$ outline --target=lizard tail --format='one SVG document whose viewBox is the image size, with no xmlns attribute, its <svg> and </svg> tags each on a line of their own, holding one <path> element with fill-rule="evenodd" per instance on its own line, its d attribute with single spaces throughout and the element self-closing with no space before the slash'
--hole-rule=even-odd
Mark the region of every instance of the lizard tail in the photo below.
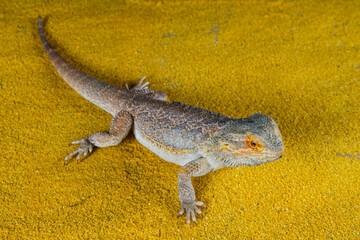
<svg viewBox="0 0 360 240">
<path fill-rule="evenodd" d="M 63 79 L 77 92 L 86 99 L 113 115 L 114 115 L 121 110 L 118 105 L 118 101 L 115 101 L 123 94 L 121 94 L 124 90 L 120 88 L 106 83 L 99 80 L 80 71 L 71 65 L 60 56 L 56 51 L 50 44 L 45 37 L 41 18 L 39 15 L 38 20 L 38 30 L 41 42 L 52 64 Z"/>
</svg>

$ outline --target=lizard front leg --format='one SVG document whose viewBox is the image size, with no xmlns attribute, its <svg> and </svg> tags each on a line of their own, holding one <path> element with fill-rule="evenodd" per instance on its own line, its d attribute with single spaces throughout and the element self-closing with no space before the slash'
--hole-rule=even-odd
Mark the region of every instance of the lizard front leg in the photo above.
<svg viewBox="0 0 360 240">
<path fill-rule="evenodd" d="M 79 148 L 69 154 L 65 158 L 64 165 L 68 159 L 77 154 L 77 160 L 78 162 L 82 154 L 84 154 L 84 159 L 89 152 L 91 153 L 94 146 L 99 147 L 105 147 L 118 145 L 126 136 L 129 132 L 133 123 L 133 118 L 128 112 L 124 111 L 120 111 L 113 119 L 110 127 L 109 132 L 100 132 L 90 135 L 83 139 L 71 142 L 71 144 L 80 144 Z"/>
<path fill-rule="evenodd" d="M 179 216 L 186 212 L 187 220 L 186 219 L 188 226 L 190 222 L 190 217 L 196 223 L 196 219 L 195 212 L 201 215 L 201 212 L 197 206 L 202 206 L 204 202 L 195 201 L 195 193 L 194 188 L 191 182 L 191 177 L 195 177 L 204 175 L 213 169 L 210 164 L 206 158 L 201 158 L 192 161 L 183 166 L 180 170 L 178 174 L 178 189 L 179 199 L 181 203 L 181 209 L 179 213 Z"/>
</svg>

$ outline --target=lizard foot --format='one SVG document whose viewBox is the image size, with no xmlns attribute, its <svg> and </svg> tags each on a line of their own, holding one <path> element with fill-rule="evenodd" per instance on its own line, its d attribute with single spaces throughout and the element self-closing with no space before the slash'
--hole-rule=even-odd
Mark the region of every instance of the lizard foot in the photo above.
<svg viewBox="0 0 360 240">
<path fill-rule="evenodd" d="M 84 159 L 85 158 L 87 154 L 92 152 L 93 148 L 94 145 L 86 138 L 79 140 L 77 140 L 70 143 L 73 144 L 80 144 L 79 148 L 75 150 L 66 156 L 64 160 L 64 164 L 66 164 L 66 161 L 70 158 L 77 154 L 77 162 L 79 162 L 79 160 L 82 154 L 84 155 Z"/>
<path fill-rule="evenodd" d="M 143 85 L 143 81 L 144 81 L 146 77 L 144 76 L 145 77 L 141 78 L 137 85 L 130 89 L 128 85 L 126 83 L 125 86 L 128 91 L 133 90 L 144 90 L 148 89 L 149 82 L 145 82 Z"/>
<path fill-rule="evenodd" d="M 191 220 L 196 224 L 196 219 L 195 212 L 199 214 L 203 214 L 197 206 L 203 206 L 204 204 L 203 202 L 199 201 L 194 201 L 192 202 L 181 202 L 181 209 L 179 213 L 178 217 L 185 213 L 186 211 L 186 221 L 188 226 L 190 223 Z M 190 221 L 190 217 L 191 219 Z"/>
</svg>

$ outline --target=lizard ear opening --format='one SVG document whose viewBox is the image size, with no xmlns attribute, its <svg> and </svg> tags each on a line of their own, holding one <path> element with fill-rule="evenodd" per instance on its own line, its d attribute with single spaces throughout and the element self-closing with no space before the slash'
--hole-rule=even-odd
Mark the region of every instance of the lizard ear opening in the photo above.
<svg viewBox="0 0 360 240">
<path fill-rule="evenodd" d="M 224 150 L 231 150 L 228 143 L 224 143 L 223 145 L 222 143 L 221 149 Z"/>
</svg>

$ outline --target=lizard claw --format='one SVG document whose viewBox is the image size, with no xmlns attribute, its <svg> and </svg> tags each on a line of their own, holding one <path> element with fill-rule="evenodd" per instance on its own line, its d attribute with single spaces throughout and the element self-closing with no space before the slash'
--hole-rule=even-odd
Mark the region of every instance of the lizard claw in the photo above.
<svg viewBox="0 0 360 240">
<path fill-rule="evenodd" d="M 141 78 L 137 85 L 132 88 L 131 88 L 126 84 L 125 83 L 125 87 L 128 91 L 135 90 L 144 90 L 148 89 L 149 82 L 145 82 L 143 85 L 143 81 L 144 81 L 146 77 L 145 76 Z"/>
<path fill-rule="evenodd" d="M 198 206 L 203 206 L 204 204 L 203 202 L 199 201 L 195 201 L 191 202 L 181 202 L 181 209 L 179 213 L 178 217 L 185 213 L 186 211 L 186 222 L 189 227 L 191 220 L 196 224 L 196 219 L 195 212 L 202 215 L 202 213 Z"/>
<path fill-rule="evenodd" d="M 75 155 L 77 155 L 78 156 L 76 158 L 78 163 L 82 155 L 84 155 L 84 159 L 87 155 L 87 154 L 92 152 L 93 148 L 94 145 L 86 138 L 83 139 L 71 142 L 71 144 L 80 144 L 79 148 L 73 151 L 66 156 L 64 160 L 64 166 L 66 163 L 66 161 Z"/>
<path fill-rule="evenodd" d="M 144 82 L 146 83 L 142 84 L 146 77 L 144 77 L 146 76 L 142 77 L 138 83 L 134 88 L 135 89 L 139 90 L 148 89 L 149 82 Z"/>
<path fill-rule="evenodd" d="M 145 76 L 141 78 L 137 85 L 132 88 L 132 89 L 137 90 L 144 90 L 148 89 L 149 82 L 142 83 L 144 82 L 142 81 L 144 81 L 146 77 Z"/>
</svg>

